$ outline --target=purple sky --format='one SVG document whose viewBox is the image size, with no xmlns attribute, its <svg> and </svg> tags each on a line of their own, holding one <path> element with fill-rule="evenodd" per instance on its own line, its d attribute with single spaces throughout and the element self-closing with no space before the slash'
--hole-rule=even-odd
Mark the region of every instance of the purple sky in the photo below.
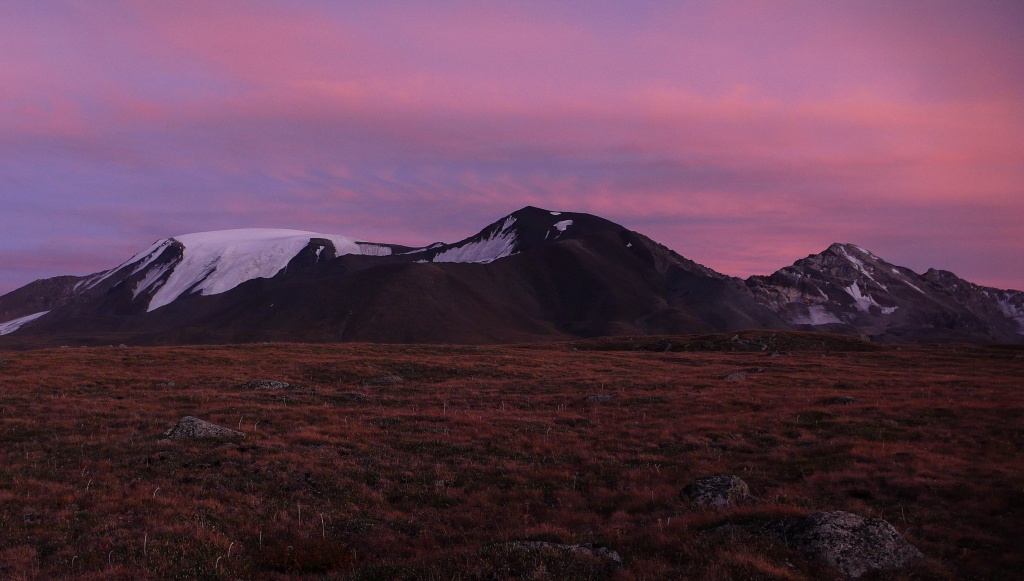
<svg viewBox="0 0 1024 581">
<path fill-rule="evenodd" d="M 712 268 L 738 276 L 770 272 L 837 241 L 857 243 L 889 261 L 916 269 L 946 268 L 980 284 L 1024 288 L 1024 1 L 832 2 L 373 1 L 359 2 L 45 2 L 0 2 L 0 294 L 41 277 L 109 269 L 157 239 L 189 232 L 240 227 L 281 227 L 336 233 L 367 240 L 412 244 L 457 240 L 523 205 L 595 213 L 635 229 Z"/>
</svg>

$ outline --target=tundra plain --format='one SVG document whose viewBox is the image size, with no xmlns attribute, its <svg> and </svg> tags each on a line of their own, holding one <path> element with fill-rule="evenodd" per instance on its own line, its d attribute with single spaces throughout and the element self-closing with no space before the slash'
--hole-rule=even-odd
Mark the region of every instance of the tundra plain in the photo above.
<svg viewBox="0 0 1024 581">
<path fill-rule="evenodd" d="M 278 579 L 819 579 L 833 576 L 827 567 L 769 538 L 709 534 L 715 529 L 836 509 L 885 519 L 928 558 L 909 569 L 869 574 L 876 579 L 1015 579 L 1024 564 L 1024 348 L 1001 346 L 882 346 L 831 335 L 763 331 L 721 335 L 603 339 L 510 346 L 443 346 L 355 344 L 264 344 L 157 347 L 83 347 L 0 351 L 0 577 L 12 579 Z M 680 494 L 686 484 L 712 474 L 736 474 L 749 485 L 754 500 L 718 509 L 695 506 Z M 165 441 L 161 435 L 186 415 L 245 433 L 243 438 Z M 522 541 L 602 545 L 621 555 L 622 565 L 582 552 L 524 549 Z M 258 390 L 244 383 L 273 379 L 290 385 Z"/>
</svg>

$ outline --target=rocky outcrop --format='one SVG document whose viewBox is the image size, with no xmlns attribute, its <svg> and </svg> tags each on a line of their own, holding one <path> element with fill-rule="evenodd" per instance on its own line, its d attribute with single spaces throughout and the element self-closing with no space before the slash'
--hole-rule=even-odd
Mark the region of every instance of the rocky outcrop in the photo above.
<svg viewBox="0 0 1024 581">
<path fill-rule="evenodd" d="M 228 440 L 245 438 L 245 433 L 216 425 L 191 416 L 186 416 L 163 434 L 162 440 L 191 440 L 195 439 Z"/>
<path fill-rule="evenodd" d="M 776 538 L 801 552 L 808 558 L 826 563 L 834 567 L 850 578 L 857 578 L 872 571 L 899 569 L 923 558 L 923 554 L 900 535 L 892 525 L 882 519 L 866 518 L 847 512 L 834 511 L 816 513 L 803 517 L 794 518 L 768 524 L 755 531 Z"/>
<path fill-rule="evenodd" d="M 734 475 L 720 474 L 697 479 L 683 489 L 682 495 L 695 504 L 703 506 L 712 506 L 718 508 L 722 508 L 743 500 L 750 498 L 749 487 L 742 479 Z"/>
<path fill-rule="evenodd" d="M 291 389 L 292 385 L 286 382 L 274 380 L 264 379 L 262 380 L 252 380 L 244 383 L 237 387 L 241 389 L 252 390 L 282 390 Z"/>
</svg>

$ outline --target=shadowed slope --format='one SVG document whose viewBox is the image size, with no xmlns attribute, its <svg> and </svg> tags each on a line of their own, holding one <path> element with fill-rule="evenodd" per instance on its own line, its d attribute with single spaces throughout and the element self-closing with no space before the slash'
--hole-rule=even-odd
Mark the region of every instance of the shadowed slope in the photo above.
<svg viewBox="0 0 1024 581">
<path fill-rule="evenodd" d="M 297 260 L 276 277 L 251 279 L 228 291 L 214 295 L 186 294 L 153 312 L 142 312 L 128 296 L 134 281 L 128 279 L 91 300 L 80 300 L 41 320 L 18 336 L 23 340 L 95 343 L 213 343 L 275 340 L 473 343 L 515 342 L 606 335 L 727 331 L 753 327 L 786 328 L 786 324 L 746 294 L 741 282 L 687 260 L 643 236 L 601 218 L 527 208 L 491 225 L 475 237 L 447 246 L 386 256 L 344 255 L 326 261 L 304 264 Z M 475 243 L 492 250 L 498 231 L 507 236 L 509 254 L 493 260 L 469 247 Z M 429 262 L 452 249 L 481 259 L 480 263 Z"/>
</svg>

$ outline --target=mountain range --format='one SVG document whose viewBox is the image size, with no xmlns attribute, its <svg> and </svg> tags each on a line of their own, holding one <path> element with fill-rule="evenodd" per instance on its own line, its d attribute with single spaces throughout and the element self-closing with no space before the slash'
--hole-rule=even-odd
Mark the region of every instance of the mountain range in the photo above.
<svg viewBox="0 0 1024 581">
<path fill-rule="evenodd" d="M 977 286 L 950 272 L 932 269 L 922 274 L 887 262 L 857 245 L 836 243 L 768 276 L 730 277 L 687 259 L 650 238 L 594 215 L 527 207 L 496 220 L 475 235 L 452 244 L 438 243 L 420 248 L 355 240 L 344 236 L 292 230 L 246 229 L 188 234 L 160 240 L 115 268 L 84 277 L 64 276 L 36 281 L 0 297 L 0 346 L 221 343 L 265 341 L 451 343 L 507 343 L 612 335 L 688 334 L 753 329 L 805 330 L 859 335 L 888 342 L 1024 342 L 1024 292 Z"/>
</svg>

